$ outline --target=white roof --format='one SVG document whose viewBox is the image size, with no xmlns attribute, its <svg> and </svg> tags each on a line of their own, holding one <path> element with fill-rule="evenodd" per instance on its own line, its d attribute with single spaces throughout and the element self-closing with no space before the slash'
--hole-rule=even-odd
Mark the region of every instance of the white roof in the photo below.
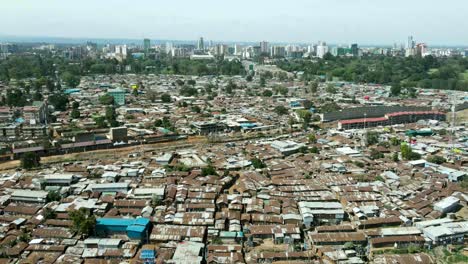
<svg viewBox="0 0 468 264">
<path fill-rule="evenodd" d="M 16 190 L 12 193 L 12 197 L 25 197 L 32 198 L 45 199 L 47 196 L 48 192 L 44 191 L 34 190 Z"/>
</svg>

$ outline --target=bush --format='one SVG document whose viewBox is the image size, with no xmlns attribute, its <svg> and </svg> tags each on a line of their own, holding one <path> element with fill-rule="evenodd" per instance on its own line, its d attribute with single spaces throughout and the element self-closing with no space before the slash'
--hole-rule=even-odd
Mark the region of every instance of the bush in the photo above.
<svg viewBox="0 0 468 264">
<path fill-rule="evenodd" d="M 26 152 L 21 158 L 20 166 L 24 169 L 30 169 L 35 168 L 40 166 L 40 157 L 37 153 L 33 152 Z"/>
<path fill-rule="evenodd" d="M 213 166 L 209 165 L 209 166 L 202 168 L 202 170 L 201 175 L 204 176 L 213 175 L 217 175 L 215 168 Z"/>
<path fill-rule="evenodd" d="M 442 164 L 446 162 L 446 159 L 444 157 L 436 155 L 428 157 L 427 161 L 433 163 L 438 164 Z"/>
<path fill-rule="evenodd" d="M 259 159 L 257 158 L 255 158 L 251 160 L 252 166 L 256 169 L 261 169 L 266 167 L 266 165 Z"/>
</svg>

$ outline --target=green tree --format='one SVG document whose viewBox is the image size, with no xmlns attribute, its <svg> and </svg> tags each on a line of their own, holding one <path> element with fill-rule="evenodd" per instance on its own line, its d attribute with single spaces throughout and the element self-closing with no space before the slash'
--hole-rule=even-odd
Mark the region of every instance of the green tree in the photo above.
<svg viewBox="0 0 468 264">
<path fill-rule="evenodd" d="M 46 202 L 49 202 L 47 203 L 54 201 L 60 201 L 62 197 L 61 196 L 59 192 L 57 191 L 49 191 L 46 197 Z"/>
<path fill-rule="evenodd" d="M 26 105 L 26 97 L 20 89 L 7 89 L 6 98 L 6 104 L 11 107 L 21 107 L 25 105 Z"/>
<path fill-rule="evenodd" d="M 161 95 L 161 101 L 164 103 L 170 103 L 172 100 L 171 96 L 169 94 L 165 93 Z"/>
<path fill-rule="evenodd" d="M 104 95 L 99 97 L 99 102 L 103 105 L 113 105 L 114 103 L 114 97 L 108 94 L 106 94 Z"/>
<path fill-rule="evenodd" d="M 203 176 L 214 175 L 218 175 L 215 168 L 211 165 L 207 165 L 209 166 L 202 168 L 201 175 Z"/>
<path fill-rule="evenodd" d="M 52 209 L 48 207 L 44 208 L 44 209 L 42 213 L 43 217 L 47 220 L 48 219 L 55 219 L 57 215 L 57 213 Z"/>
<path fill-rule="evenodd" d="M 81 208 L 78 210 L 76 210 L 69 212 L 69 216 L 73 223 L 71 229 L 76 232 L 80 234 L 85 236 L 89 236 L 93 234 L 95 230 L 96 220 L 95 216 L 90 214 L 86 208 Z"/>
<path fill-rule="evenodd" d="M 337 90 L 334 84 L 330 83 L 328 85 L 327 83 L 326 92 L 329 93 L 333 94 L 337 93 Z"/>
<path fill-rule="evenodd" d="M 161 199 L 155 194 L 153 194 L 151 201 L 151 205 L 154 207 L 161 205 L 162 203 Z"/>
<path fill-rule="evenodd" d="M 191 107 L 191 111 L 195 113 L 201 113 L 201 108 L 198 106 L 196 105 Z"/>
<path fill-rule="evenodd" d="M 179 94 L 182 96 L 186 96 L 190 97 L 191 96 L 196 96 L 198 92 L 197 89 L 194 88 L 188 85 L 184 85 L 179 91 Z"/>
<path fill-rule="evenodd" d="M 260 87 L 265 87 L 266 85 L 266 81 L 265 77 L 261 76 L 260 79 Z"/>
<path fill-rule="evenodd" d="M 20 162 L 20 166 L 24 169 L 30 169 L 35 168 L 40 166 L 40 157 L 37 153 L 33 152 L 28 152 L 22 155 Z"/>
<path fill-rule="evenodd" d="M 398 162 L 399 160 L 398 153 L 396 152 L 394 152 L 392 156 L 392 160 L 395 162 Z"/>
<path fill-rule="evenodd" d="M 115 127 L 119 126 L 119 124 L 116 119 L 117 117 L 117 115 L 114 107 L 113 106 L 109 106 L 107 107 L 106 108 L 105 117 L 108 123 L 111 127 Z"/>
<path fill-rule="evenodd" d="M 271 97 L 273 94 L 274 93 L 270 90 L 267 89 L 263 91 L 262 95 L 265 97 Z"/>
<path fill-rule="evenodd" d="M 370 145 L 374 145 L 378 143 L 379 139 L 379 134 L 376 132 L 372 131 L 368 131 L 366 134 L 367 144 Z"/>
<path fill-rule="evenodd" d="M 309 134 L 308 137 L 308 142 L 311 144 L 313 144 L 317 143 L 316 135 L 314 134 Z"/>
<path fill-rule="evenodd" d="M 390 139 L 390 144 L 393 146 L 397 146 L 401 144 L 401 142 L 398 138 L 394 137 L 393 137 L 391 138 Z"/>
<path fill-rule="evenodd" d="M 436 155 L 432 155 L 428 157 L 427 161 L 433 163 L 438 164 L 442 164 L 446 162 L 447 161 L 444 157 Z"/>
<path fill-rule="evenodd" d="M 252 165 L 255 169 L 259 169 L 266 168 L 266 166 L 261 160 L 257 158 L 254 158 L 250 160 L 252 164 Z"/>
<path fill-rule="evenodd" d="M 247 75 L 246 77 L 246 81 L 248 82 L 252 82 L 253 78 L 251 75 Z"/>
<path fill-rule="evenodd" d="M 103 116 L 97 116 L 99 117 L 95 117 L 94 120 L 96 124 L 97 128 L 106 128 L 108 127 L 106 122 L 106 118 Z"/>
<path fill-rule="evenodd" d="M 312 115 L 309 110 L 298 110 L 298 114 L 301 119 L 302 119 L 303 123 L 303 128 L 306 129 L 311 121 Z"/>
<path fill-rule="evenodd" d="M 79 107 L 79 102 L 75 101 L 72 103 L 72 108 L 74 109 L 78 109 Z"/>
<path fill-rule="evenodd" d="M 279 106 L 277 106 L 274 108 L 274 112 L 278 115 L 286 115 L 288 113 L 288 109 L 285 107 L 281 105 Z"/>
<path fill-rule="evenodd" d="M 384 158 L 384 154 L 379 151 L 376 149 L 372 149 L 370 154 L 370 158 L 373 160 L 380 159 L 380 158 Z"/>
<path fill-rule="evenodd" d="M 56 111 L 65 111 L 67 108 L 68 101 L 68 97 L 66 95 L 58 93 L 57 93 L 48 97 L 48 102 L 53 106 Z"/>
<path fill-rule="evenodd" d="M 318 88 L 318 82 L 316 81 L 314 81 L 310 83 L 310 89 L 311 93 L 315 94 L 316 92 L 317 94 Z"/>
<path fill-rule="evenodd" d="M 74 108 L 74 110 L 73 108 L 70 114 L 71 118 L 76 119 L 80 118 L 80 114 L 81 115 L 79 110 Z"/>
<path fill-rule="evenodd" d="M 80 77 L 77 75 L 76 75 L 69 71 L 67 71 L 63 73 L 61 77 L 62 77 L 63 83 L 64 81 L 66 85 L 73 88 L 77 87 L 80 83 Z"/>
<path fill-rule="evenodd" d="M 390 92 L 392 96 L 396 96 L 395 97 L 400 95 L 401 91 L 401 87 L 400 83 L 393 83 L 391 87 L 391 88 Z"/>
</svg>

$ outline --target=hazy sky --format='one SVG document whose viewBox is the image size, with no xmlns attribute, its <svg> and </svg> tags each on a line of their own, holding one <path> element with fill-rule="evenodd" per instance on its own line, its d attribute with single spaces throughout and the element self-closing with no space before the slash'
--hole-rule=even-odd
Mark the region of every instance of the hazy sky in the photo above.
<svg viewBox="0 0 468 264">
<path fill-rule="evenodd" d="M 468 0 L 291 0 L 287 1 L 271 0 L 131 0 L 0 0 L 0 35 L 69 37 L 84 38 L 140 38 L 186 40 L 196 39 L 201 36 L 208 40 L 233 41 L 254 41 L 267 40 L 273 42 L 314 42 L 322 40 L 332 43 L 391 44 L 395 42 L 404 43 L 408 35 L 413 35 L 416 41 L 431 44 L 468 44 Z"/>
</svg>

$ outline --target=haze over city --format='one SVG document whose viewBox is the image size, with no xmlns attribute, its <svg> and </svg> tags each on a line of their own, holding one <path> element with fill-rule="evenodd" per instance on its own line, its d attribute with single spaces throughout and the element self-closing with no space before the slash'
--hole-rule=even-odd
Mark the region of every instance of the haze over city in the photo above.
<svg viewBox="0 0 468 264">
<path fill-rule="evenodd" d="M 334 43 L 389 44 L 403 42 L 407 35 L 414 35 L 432 45 L 468 45 L 468 35 L 466 35 L 468 6 L 464 0 L 431 1 L 415 0 L 397 0 L 393 1 L 357 0 L 350 1 L 340 0 L 321 1 L 313 0 L 300 0 L 290 1 L 268 0 L 252 1 L 242 0 L 227 2 L 212 0 L 200 1 L 178 0 L 173 1 L 127 0 L 98 1 L 92 0 L 81 0 L 79 4 L 61 0 L 21 0 L 19 1 L 2 1 L 2 10 L 0 35 L 81 38 L 114 38 L 190 40 L 203 36 L 207 39 L 218 41 L 252 41 L 267 40 L 273 42 L 298 42 L 305 43 L 322 40 Z"/>
<path fill-rule="evenodd" d="M 0 264 L 38 263 L 123 264 L 468 264 L 468 34 L 468 0 L 425 1 L 415 0 L 299 0 L 293 1 L 264 0 L 134 1 L 112 0 L 6 0 L 1 4 L 0 27 Z"/>
</svg>

